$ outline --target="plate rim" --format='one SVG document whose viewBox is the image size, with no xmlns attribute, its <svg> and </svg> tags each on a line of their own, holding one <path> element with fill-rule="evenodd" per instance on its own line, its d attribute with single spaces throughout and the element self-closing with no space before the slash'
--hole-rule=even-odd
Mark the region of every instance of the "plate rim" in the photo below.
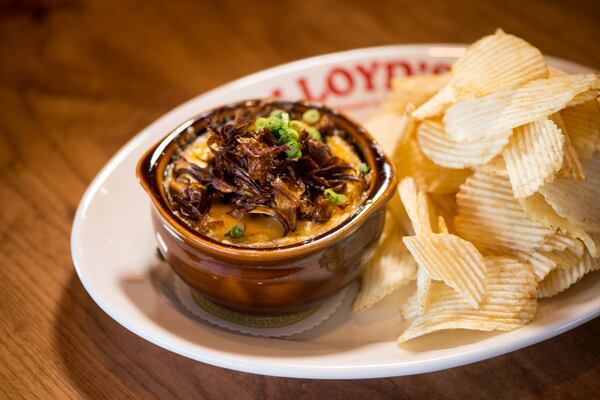
<svg viewBox="0 0 600 400">
<path fill-rule="evenodd" d="M 406 53 L 423 51 L 434 48 L 442 48 L 446 51 L 453 49 L 457 52 L 463 51 L 468 45 L 461 43 L 423 43 L 421 44 L 404 44 L 366 47 L 318 55 L 293 61 L 268 68 L 218 86 L 195 96 L 169 110 L 143 128 L 123 145 L 106 163 L 93 178 L 79 201 L 72 225 L 70 238 L 71 256 L 75 271 L 85 290 L 96 304 L 109 316 L 127 330 L 149 342 L 175 353 L 194 360 L 220 367 L 243 372 L 282 377 L 324 379 L 354 379 L 379 378 L 410 375 L 437 371 L 469 364 L 509 353 L 552 338 L 576 327 L 600 315 L 600 308 L 585 313 L 576 319 L 532 337 L 526 337 L 520 340 L 498 344 L 487 348 L 480 348 L 430 359 L 406 362 L 382 363 L 367 363 L 359 365 L 341 365 L 331 366 L 299 364 L 279 359 L 276 367 L 265 365 L 263 356 L 235 356 L 203 346 L 203 357 L 197 353 L 161 340 L 122 318 L 96 293 L 91 289 L 91 285 L 85 277 L 77 252 L 78 235 L 84 223 L 83 215 L 103 183 L 119 164 L 149 136 L 153 127 L 160 124 L 201 99 L 214 97 L 223 92 L 227 92 L 278 73 L 290 73 L 333 61 L 342 62 L 359 54 L 397 51 Z M 584 71 L 595 71 L 590 67 L 554 56 L 544 55 L 550 63 L 566 65 L 568 69 Z"/>
</svg>

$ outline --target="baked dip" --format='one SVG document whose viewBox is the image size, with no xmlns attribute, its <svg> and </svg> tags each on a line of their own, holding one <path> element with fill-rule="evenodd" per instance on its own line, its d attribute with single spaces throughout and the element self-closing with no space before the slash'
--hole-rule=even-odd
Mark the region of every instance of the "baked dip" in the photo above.
<svg viewBox="0 0 600 400">
<path fill-rule="evenodd" d="M 193 230 L 223 243 L 255 248 L 279 247 L 308 241 L 331 230 L 353 216 L 365 201 L 372 174 L 349 135 L 334 124 L 332 117 L 315 107 L 302 112 L 295 112 L 292 107 L 277 109 L 269 103 L 258 103 L 255 107 L 241 108 L 226 118 L 214 117 L 199 127 L 191 127 L 182 135 L 179 148 L 173 153 L 164 173 L 164 190 L 169 208 Z"/>
</svg>

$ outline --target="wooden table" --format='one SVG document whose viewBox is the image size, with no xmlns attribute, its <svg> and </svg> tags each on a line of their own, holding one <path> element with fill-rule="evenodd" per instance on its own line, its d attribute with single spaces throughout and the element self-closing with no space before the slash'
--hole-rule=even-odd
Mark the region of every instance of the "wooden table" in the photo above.
<svg viewBox="0 0 600 400">
<path fill-rule="evenodd" d="M 528 1 L 497 2 L 461 1 L 360 2 L 306 1 L 257 2 L 243 1 L 99 1 L 58 0 L 52 1 L 0 1 L 0 322 L 0 398 L 179 398 L 232 398 L 239 399 L 286 398 L 431 398 L 435 397 L 534 398 L 600 398 L 600 318 L 544 343 L 487 361 L 442 372 L 402 378 L 356 381 L 318 381 L 272 378 L 230 371 L 198 363 L 161 349 L 128 332 L 100 310 L 84 290 L 73 270 L 69 246 L 70 225 L 81 194 L 104 163 L 136 132 L 179 103 L 206 90 L 252 72 L 292 60 L 323 53 L 375 45 L 424 42 L 470 42 L 500 26 L 536 44 L 543 52 L 600 68 L 600 3 L 596 0 L 564 2 Z"/>
</svg>

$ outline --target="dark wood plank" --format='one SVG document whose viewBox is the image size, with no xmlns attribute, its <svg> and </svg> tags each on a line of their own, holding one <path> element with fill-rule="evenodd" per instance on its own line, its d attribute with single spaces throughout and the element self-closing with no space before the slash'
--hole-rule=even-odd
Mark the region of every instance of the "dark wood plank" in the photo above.
<svg viewBox="0 0 600 400">
<path fill-rule="evenodd" d="M 222 1 L 28 1 L 0 1 L 0 259 L 0 398 L 231 398 L 242 399 L 275 398 L 427 398 L 432 397 L 541 398 L 599 398 L 600 390 L 600 319 L 546 342 L 496 359 L 446 371 L 411 377 L 358 381 L 318 381 L 272 378 L 234 372 L 198 363 L 168 352 L 134 336 L 104 314 L 89 297 L 74 274 L 69 247 L 70 226 L 79 198 L 100 167 L 136 132 L 179 103 L 206 90 L 249 73 L 295 59 L 340 50 L 384 44 L 427 42 L 470 42 L 500 26 L 536 44 L 543 52 L 600 68 L 600 2 L 593 0 L 572 2 L 526 1 L 481 2 L 411 1 L 381 2 L 288 1 L 270 2 Z"/>
</svg>

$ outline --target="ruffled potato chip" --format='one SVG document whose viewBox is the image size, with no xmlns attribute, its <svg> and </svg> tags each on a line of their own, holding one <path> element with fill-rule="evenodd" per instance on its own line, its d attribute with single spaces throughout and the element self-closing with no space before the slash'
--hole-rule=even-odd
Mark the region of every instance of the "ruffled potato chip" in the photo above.
<svg viewBox="0 0 600 400">
<path fill-rule="evenodd" d="M 401 201 L 398 191 L 392 196 L 386 207 L 389 212 L 391 216 L 393 216 L 403 229 L 406 234 L 414 234 L 411 221 Z M 388 216 L 386 213 L 386 217 Z"/>
<path fill-rule="evenodd" d="M 562 109 L 577 95 L 588 90 L 593 87 L 600 85 L 600 78 L 595 74 L 576 74 L 531 81 L 518 88 L 496 92 L 480 98 L 462 100 L 449 107 L 443 118 L 445 131 L 458 142 L 475 142 L 487 138 L 491 139 L 524 124 L 545 118 Z"/>
<path fill-rule="evenodd" d="M 577 264 L 569 268 L 556 269 L 552 271 L 546 276 L 544 280 L 540 282 L 538 290 L 539 298 L 546 298 L 554 296 L 569 288 L 571 286 L 580 280 L 587 274 L 593 271 L 600 269 L 600 260 L 592 258 L 587 251 Z"/>
<path fill-rule="evenodd" d="M 438 218 L 438 233 L 449 233 L 449 230 L 445 220 L 443 216 L 439 215 Z"/>
<path fill-rule="evenodd" d="M 472 242 L 477 246 L 489 250 L 514 252 L 519 251 L 527 251 L 535 249 L 542 245 L 547 237 L 555 232 L 555 228 L 550 228 L 539 223 L 527 215 L 518 200 L 514 198 L 511 185 L 508 177 L 496 176 L 490 176 L 477 172 L 460 187 L 457 197 L 458 210 L 454 225 L 456 232 L 463 238 Z"/>
<path fill-rule="evenodd" d="M 393 92 L 406 93 L 418 93 L 418 94 L 430 97 L 432 96 L 449 82 L 451 78 L 451 74 L 448 72 L 438 74 L 418 75 L 411 75 L 396 77 L 392 80 L 391 86 Z M 413 104 L 418 105 L 417 103 L 413 102 Z"/>
<path fill-rule="evenodd" d="M 428 193 L 441 194 L 455 193 L 460 185 L 472 172 L 467 169 L 451 169 L 438 166 L 425 155 L 423 154 L 417 141 L 413 136 L 408 141 L 397 148 L 393 157 L 396 163 L 397 173 L 400 178 L 410 176 L 414 178 L 417 183 L 418 187 Z"/>
<path fill-rule="evenodd" d="M 534 317 L 537 311 L 537 283 L 530 265 L 513 258 L 505 257 L 486 257 L 485 262 L 487 266 L 487 282 L 486 291 L 478 309 L 474 310 L 465 299 L 453 289 L 441 282 L 433 281 L 429 290 L 429 300 L 427 311 L 422 313 L 416 295 L 409 299 L 402 309 L 402 315 L 406 322 L 406 328 L 398 339 L 399 343 L 433 332 L 449 329 L 465 329 L 486 331 L 499 330 L 507 331 L 516 329 L 530 322 Z"/>
<path fill-rule="evenodd" d="M 402 180 L 399 185 L 398 192 L 400 198 L 405 212 L 410 222 L 410 226 L 406 227 L 406 231 L 414 233 L 420 236 L 435 233 L 449 233 L 443 216 L 437 214 L 434 207 L 425 193 L 418 189 L 414 179 L 409 177 Z M 432 279 L 430 272 L 422 266 L 418 266 L 416 275 L 417 277 L 417 296 L 422 313 L 427 309 L 429 295 Z M 404 236 L 403 240 L 407 239 Z"/>
<path fill-rule="evenodd" d="M 535 317 L 538 298 L 548 297 L 565 290 L 587 273 L 600 267 L 600 97 L 600 74 L 570 74 L 548 66 L 540 51 L 524 41 L 500 30 L 471 45 L 447 74 L 396 78 L 380 112 L 367 122 L 366 127 L 393 157 L 401 181 L 396 194 L 388 204 L 386 223 L 379 247 L 361 275 L 361 290 L 353 306 L 355 312 L 368 309 L 402 285 L 416 279 L 416 292 L 402 308 L 405 325 L 399 343 L 433 332 L 446 329 L 511 330 L 525 325 Z"/>
<path fill-rule="evenodd" d="M 567 107 L 572 107 L 596 100 L 600 95 L 600 91 L 597 84 L 590 89 L 584 92 L 579 94 L 567 103 Z"/>
<path fill-rule="evenodd" d="M 558 172 L 557 176 L 567 178 L 579 180 L 584 180 L 585 176 L 583 172 L 583 168 L 576 151 L 572 144 L 564 123 L 560 114 L 561 113 L 554 113 L 548 118 L 556 124 L 563 134 L 564 138 L 564 145 L 563 150 L 564 154 L 562 167 Z"/>
<path fill-rule="evenodd" d="M 468 96 L 480 96 L 497 91 L 520 86 L 524 83 L 536 79 L 545 78 L 549 75 L 547 65 L 541 51 L 524 40 L 511 34 L 507 34 L 499 28 L 493 35 L 485 37 L 472 44 L 461 58 L 453 65 L 452 74 L 454 78 L 453 86 L 461 98 Z"/>
<path fill-rule="evenodd" d="M 448 106 L 456 101 L 458 96 L 451 82 L 445 86 L 426 102 L 419 107 L 412 113 L 413 117 L 419 120 L 435 117 L 441 115 Z"/>
<path fill-rule="evenodd" d="M 548 68 L 548 77 L 551 78 L 568 75 L 568 73 L 560 69 L 549 65 Z"/>
<path fill-rule="evenodd" d="M 502 154 L 495 157 L 490 161 L 488 163 L 472 167 L 473 170 L 482 173 L 486 175 L 497 176 L 509 176 L 506 168 L 506 164 Z"/>
<path fill-rule="evenodd" d="M 429 199 L 431 203 L 440 217 L 443 217 L 446 228 L 449 231 L 453 231 L 454 227 L 453 224 L 454 218 L 457 212 L 456 198 L 454 194 L 448 194 L 442 195 L 430 194 Z M 438 233 L 443 233 L 445 232 L 439 229 Z"/>
<path fill-rule="evenodd" d="M 424 154 L 436 164 L 444 167 L 458 169 L 475 166 L 487 163 L 500 153 L 509 141 L 510 131 L 505 135 L 498 136 L 492 139 L 487 139 L 477 142 L 458 142 L 445 133 L 441 121 L 437 120 L 425 120 L 419 126 L 417 130 L 417 137 L 420 147 Z"/>
<path fill-rule="evenodd" d="M 562 166 L 563 162 L 564 136 L 556 124 L 548 119 L 542 119 L 517 127 L 510 139 L 509 144 L 504 151 L 503 155 L 515 198 L 520 198 L 529 196 L 538 190 L 544 183 L 552 181 Z"/>
<path fill-rule="evenodd" d="M 369 309 L 397 289 L 407 284 L 416 277 L 416 264 L 411 255 L 399 238 L 406 233 L 388 210 L 386 216 L 384 230 L 374 254 L 364 269 L 361 275 L 361 288 L 353 305 L 353 310 L 358 312 Z"/>
<path fill-rule="evenodd" d="M 448 71 L 447 73 L 432 75 L 413 75 L 394 78 L 391 85 L 392 89 L 385 100 L 383 106 L 384 110 L 396 113 L 413 112 L 415 109 L 409 109 L 407 105 L 412 104 L 417 107 L 424 103 L 434 95 L 445 85 L 449 82 L 451 76 Z"/>
<path fill-rule="evenodd" d="M 548 257 L 554 261 L 557 265 L 557 268 L 569 268 L 577 264 L 583 255 L 584 249 L 582 244 L 581 247 L 573 249 L 568 249 L 561 251 L 555 251 L 548 253 Z"/>
<path fill-rule="evenodd" d="M 445 233 L 436 234 L 418 234 L 414 236 L 404 236 L 403 241 L 417 263 L 419 269 L 424 269 L 431 279 L 444 281 L 448 286 L 453 288 L 465 298 L 471 307 L 477 309 L 482 298 L 485 288 L 486 266 L 482 256 L 473 244 L 457 236 Z"/>
<path fill-rule="evenodd" d="M 573 107 L 569 107 L 560 111 L 560 115 L 572 144 L 581 162 L 585 163 L 600 151 L 600 107 L 597 101 L 592 101 Z"/>
<path fill-rule="evenodd" d="M 584 167 L 585 181 L 579 181 L 570 179 L 560 178 L 540 188 L 540 192 L 558 215 L 566 219 L 587 232 L 600 232 L 600 156 L 594 156 Z"/>
<path fill-rule="evenodd" d="M 569 220 L 558 215 L 554 210 L 547 202 L 541 194 L 537 193 L 529 197 L 520 200 L 520 203 L 528 216 L 548 228 L 558 230 L 568 234 L 567 236 L 555 234 L 549 237 L 547 243 L 543 244 L 541 248 L 557 238 L 563 238 L 560 240 L 575 240 L 572 238 L 578 238 L 583 242 L 592 256 L 595 257 L 600 257 L 600 248 L 589 233 Z"/>
<path fill-rule="evenodd" d="M 433 286 L 433 280 L 429 275 L 426 269 L 422 268 L 417 268 L 417 277 L 416 282 L 417 290 L 416 294 L 417 298 L 417 303 L 421 314 L 427 311 L 429 306 L 432 284 Z"/>
<path fill-rule="evenodd" d="M 432 222 L 433 220 L 431 213 L 431 206 L 425 194 L 417 188 L 416 182 L 413 178 L 409 177 L 403 179 L 398 186 L 398 192 L 403 205 L 407 213 L 412 225 L 412 230 L 414 234 L 419 235 L 433 232 Z"/>
<path fill-rule="evenodd" d="M 549 236 L 546 240 L 539 248 L 540 250 L 545 251 L 560 251 L 564 250 L 568 248 L 572 249 L 581 248 L 582 249 L 580 240 L 571 236 L 560 233 L 560 231 L 558 231 L 553 234 Z"/>
<path fill-rule="evenodd" d="M 401 115 L 391 112 L 379 112 L 370 118 L 364 125 L 368 132 L 372 135 L 385 151 L 392 155 L 395 147 L 400 145 L 409 137 L 412 130 L 413 119 L 406 115 Z"/>
<path fill-rule="evenodd" d="M 533 251 L 535 252 L 521 252 L 517 254 L 518 257 L 532 266 L 533 270 L 535 276 L 537 281 L 541 281 L 553 270 L 557 267 L 556 263 L 541 252 Z"/>
<path fill-rule="evenodd" d="M 552 270 L 559 268 L 570 268 L 578 264 L 583 255 L 584 251 L 583 245 L 579 241 L 575 241 L 574 247 L 568 247 L 561 250 L 555 250 L 547 251 L 539 249 L 531 252 L 522 252 L 518 254 L 519 258 L 523 259 L 532 265 L 537 280 L 540 281 L 544 279 Z"/>
<path fill-rule="evenodd" d="M 565 141 L 564 146 L 564 156 L 562 168 L 558 172 L 558 177 L 568 178 L 578 180 L 585 180 L 585 176 L 582 165 L 575 149 L 571 143 L 570 137 L 567 135 L 564 136 Z"/>
<path fill-rule="evenodd" d="M 424 119 L 440 115 L 448 105 L 461 99 L 479 97 L 500 90 L 515 88 L 530 80 L 548 77 L 546 61 L 540 51 L 522 39 L 506 33 L 498 29 L 493 35 L 486 36 L 471 45 L 460 59 L 456 61 L 452 68 L 452 80 L 428 101 L 416 110 L 413 114 L 417 119 Z"/>
</svg>

